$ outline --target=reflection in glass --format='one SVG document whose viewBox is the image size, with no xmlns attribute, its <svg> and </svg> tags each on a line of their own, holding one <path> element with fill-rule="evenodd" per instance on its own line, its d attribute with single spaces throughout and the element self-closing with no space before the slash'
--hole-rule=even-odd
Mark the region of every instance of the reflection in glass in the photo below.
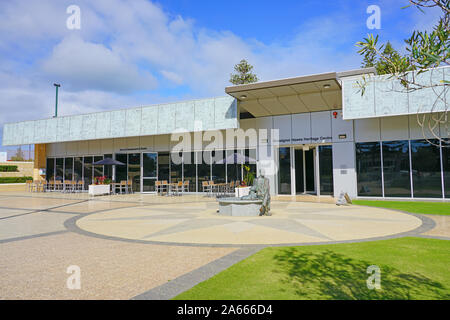
<svg viewBox="0 0 450 320">
<path fill-rule="evenodd" d="M 55 166 L 55 158 L 47 158 L 46 169 L 46 180 L 49 181 L 54 180 L 54 178 L 55 172 L 54 174 Z"/>
<path fill-rule="evenodd" d="M 384 191 L 386 197 L 411 197 L 410 171 L 409 150 L 409 142 L 406 140 L 402 141 L 388 141 L 382 142 L 383 156 Z"/>
<path fill-rule="evenodd" d="M 80 157 L 75 157 L 74 160 L 74 175 L 73 180 L 76 181 L 81 181 L 82 179 L 82 158 Z"/>
<path fill-rule="evenodd" d="M 171 183 L 178 183 L 176 182 L 182 181 L 182 153 L 180 152 L 178 153 L 171 153 L 171 162 L 170 171 L 171 179 Z"/>
<path fill-rule="evenodd" d="M 195 158 L 195 153 L 193 152 L 187 152 L 183 154 L 184 176 L 184 182 L 188 181 L 189 183 L 189 192 L 195 192 L 196 190 L 196 166 L 194 156 Z"/>
<path fill-rule="evenodd" d="M 103 165 L 93 165 L 94 175 L 94 181 L 99 178 L 103 176 Z M 95 156 L 93 161 L 95 162 L 103 160 L 103 156 Z"/>
<path fill-rule="evenodd" d="M 115 159 L 120 162 L 121 162 L 125 165 L 116 165 L 115 168 L 116 172 L 115 177 L 115 181 L 119 183 L 122 181 L 128 180 L 127 179 L 128 175 L 127 174 L 127 154 L 119 153 L 120 154 L 116 154 Z"/>
<path fill-rule="evenodd" d="M 133 154 L 128 154 L 128 181 L 131 181 L 132 186 L 132 190 L 135 192 L 140 192 L 140 153 L 131 153 Z"/>
<path fill-rule="evenodd" d="M 104 176 L 109 179 L 112 179 L 112 175 L 113 167 L 112 165 L 105 165 L 104 168 Z M 112 159 L 112 154 L 105 154 L 104 157 L 104 159 L 108 158 Z"/>
<path fill-rule="evenodd" d="M 64 180 L 67 181 L 71 181 L 73 177 L 73 158 L 65 158 L 64 163 Z"/>
<path fill-rule="evenodd" d="M 157 177 L 157 153 L 143 153 L 143 177 Z"/>
<path fill-rule="evenodd" d="M 225 183 L 226 181 L 226 171 L 225 173 L 226 168 L 225 159 L 224 161 L 225 152 L 222 150 L 215 150 L 213 151 L 212 152 L 212 176 L 211 180 L 215 182 L 216 183 Z"/>
<path fill-rule="evenodd" d="M 85 188 L 88 188 L 89 185 L 92 184 L 93 180 L 92 181 L 93 172 L 92 168 L 93 158 L 92 156 L 87 156 L 83 158 L 84 176 Z"/>
<path fill-rule="evenodd" d="M 158 153 L 158 180 L 162 181 L 165 180 L 169 182 L 170 165 L 169 162 L 170 161 L 168 152 L 160 152 L 162 153 Z"/>
<path fill-rule="evenodd" d="M 332 195 L 334 190 L 333 185 L 333 173 L 332 150 L 332 145 L 327 145 L 325 146 L 319 146 L 319 159 L 320 193 L 322 195 Z"/>
<path fill-rule="evenodd" d="M 450 139 L 444 139 L 444 141 L 442 144 L 442 159 L 443 163 L 444 183 L 445 197 L 450 199 Z"/>
<path fill-rule="evenodd" d="M 64 172 L 63 171 L 64 162 L 64 158 L 56 158 L 56 173 L 55 180 L 58 180 L 62 181 L 63 179 Z"/>
<path fill-rule="evenodd" d="M 254 177 L 256 178 L 258 174 L 257 172 L 257 168 L 256 161 L 257 163 L 256 153 L 256 149 L 244 149 L 245 161 L 245 165 L 249 167 L 250 169 L 250 173 L 253 173 Z M 244 171 L 243 169 L 242 174 L 245 175 L 246 173 L 245 169 Z"/>
<path fill-rule="evenodd" d="M 227 166 L 227 179 L 228 183 L 235 181 L 242 181 L 241 177 L 242 171 L 241 164 L 238 163 L 234 161 L 234 159 L 238 159 L 242 151 L 240 150 L 227 150 L 226 152 Z"/>
<path fill-rule="evenodd" d="M 156 178 L 143 178 L 143 192 L 155 192 L 155 184 Z"/>
<path fill-rule="evenodd" d="M 366 142 L 364 143 L 356 143 L 356 160 L 357 180 L 358 196 L 382 196 L 381 160 L 380 142 Z"/>
<path fill-rule="evenodd" d="M 197 156 L 196 161 L 197 161 L 198 183 L 198 192 L 202 192 L 203 190 L 202 183 L 205 181 L 209 181 L 211 172 L 210 174 L 211 165 L 210 167 L 211 159 L 211 152 L 209 151 L 205 151 L 203 152 L 199 151 L 198 153 L 197 151 Z"/>
<path fill-rule="evenodd" d="M 442 197 L 441 175 L 440 156 L 440 148 L 431 144 L 425 140 L 412 140 L 411 143 L 412 168 L 414 197 L 429 197 L 438 198 Z M 431 142 L 439 145 L 439 141 L 436 139 L 432 139 Z"/>
<path fill-rule="evenodd" d="M 290 147 L 283 147 L 279 149 L 279 160 L 278 183 L 278 194 L 291 194 L 291 168 L 290 151 Z"/>
</svg>

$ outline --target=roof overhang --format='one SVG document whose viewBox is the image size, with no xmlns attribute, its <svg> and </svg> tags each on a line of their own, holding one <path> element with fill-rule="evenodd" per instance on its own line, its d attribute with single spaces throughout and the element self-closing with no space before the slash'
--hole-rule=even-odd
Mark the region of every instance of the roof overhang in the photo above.
<svg viewBox="0 0 450 320">
<path fill-rule="evenodd" d="M 359 69 L 342 73 L 332 72 L 263 82 L 226 87 L 225 92 L 238 100 L 241 111 L 247 111 L 256 117 L 322 111 L 340 109 L 342 108 L 342 90 L 340 77 L 355 75 L 365 73 L 372 73 L 373 69 Z"/>
</svg>

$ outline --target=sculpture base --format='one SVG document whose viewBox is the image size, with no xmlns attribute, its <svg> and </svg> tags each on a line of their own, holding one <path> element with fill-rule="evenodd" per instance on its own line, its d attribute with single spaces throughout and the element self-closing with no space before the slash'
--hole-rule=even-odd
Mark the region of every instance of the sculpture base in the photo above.
<svg viewBox="0 0 450 320">
<path fill-rule="evenodd" d="M 224 198 L 218 200 L 219 204 L 219 214 L 229 216 L 260 216 L 260 209 L 262 205 L 262 200 L 242 200 L 238 198 Z"/>
</svg>

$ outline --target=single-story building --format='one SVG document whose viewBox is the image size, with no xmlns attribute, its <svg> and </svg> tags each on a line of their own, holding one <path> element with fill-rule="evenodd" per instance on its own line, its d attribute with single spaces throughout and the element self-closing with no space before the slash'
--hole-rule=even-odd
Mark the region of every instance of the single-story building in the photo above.
<svg viewBox="0 0 450 320">
<path fill-rule="evenodd" d="M 386 75 L 376 75 L 374 67 L 343 72 L 334 72 L 227 87 L 223 97 L 185 101 L 86 114 L 10 123 L 3 125 L 3 146 L 35 144 L 35 179 L 41 174 L 46 180 L 83 180 L 86 187 L 97 177 L 106 175 L 118 181 L 131 179 L 135 192 L 155 192 L 155 180 L 189 181 L 189 192 L 202 192 L 202 182 L 212 180 L 220 184 L 243 180 L 248 169 L 255 174 L 261 171 L 270 179 L 271 194 L 278 195 L 312 194 L 338 197 L 342 191 L 353 197 L 450 199 L 450 149 L 445 145 L 450 139 L 449 121 L 446 112 L 448 86 L 406 91 L 398 81 Z M 450 81 L 450 67 L 441 67 L 414 76 L 417 81 L 427 85 Z M 111 157 L 125 164 L 112 170 L 92 164 L 105 157 Z M 364 82 L 364 95 L 360 90 Z"/>
</svg>

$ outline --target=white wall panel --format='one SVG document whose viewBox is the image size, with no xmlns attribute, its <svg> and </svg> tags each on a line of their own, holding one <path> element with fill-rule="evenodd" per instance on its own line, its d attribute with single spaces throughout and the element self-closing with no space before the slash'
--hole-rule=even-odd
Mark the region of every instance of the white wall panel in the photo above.
<svg viewBox="0 0 450 320">
<path fill-rule="evenodd" d="M 334 195 L 335 199 L 339 196 L 341 192 L 346 192 L 352 198 L 357 197 L 357 182 L 355 160 L 355 146 L 353 142 L 345 142 L 333 144 L 332 153 L 333 151 L 333 173 Z"/>
<path fill-rule="evenodd" d="M 330 111 L 325 111 L 321 112 L 315 112 L 311 113 L 311 143 L 324 143 L 331 142 L 332 138 L 331 121 L 331 115 Z"/>
<path fill-rule="evenodd" d="M 292 143 L 297 144 L 301 144 L 310 143 L 311 139 L 311 113 L 304 113 L 300 114 L 292 114 Z"/>
<path fill-rule="evenodd" d="M 400 116 L 396 117 L 385 117 L 380 119 L 381 123 L 381 137 L 382 141 L 401 140 L 405 140 L 409 139 L 408 116 Z"/>
<path fill-rule="evenodd" d="M 381 137 L 380 134 L 380 122 L 378 118 L 372 118 L 368 119 L 360 119 L 354 120 L 355 132 L 355 142 L 366 142 L 379 141 Z"/>
<path fill-rule="evenodd" d="M 346 142 L 353 141 L 354 137 L 353 126 L 353 120 L 343 120 L 342 110 L 332 110 L 331 113 L 332 138 L 332 142 Z M 332 115 L 335 111 L 337 113 L 336 118 Z"/>
<path fill-rule="evenodd" d="M 292 128 L 292 122 L 291 115 L 283 115 L 279 116 L 273 116 L 273 129 L 275 130 L 279 130 L 279 137 L 278 141 L 274 141 L 275 143 L 279 143 L 280 145 L 287 144 L 291 144 Z"/>
</svg>

